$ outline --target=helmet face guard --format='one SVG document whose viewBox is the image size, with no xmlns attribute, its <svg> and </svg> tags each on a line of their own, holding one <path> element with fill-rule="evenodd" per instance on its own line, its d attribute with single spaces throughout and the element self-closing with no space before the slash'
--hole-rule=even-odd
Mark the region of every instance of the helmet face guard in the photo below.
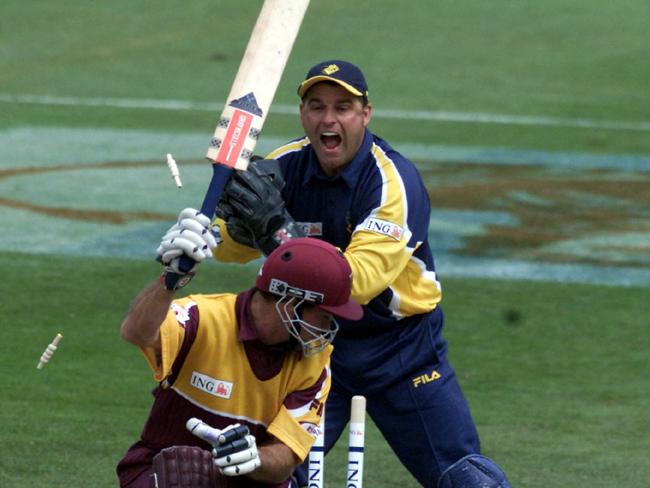
<svg viewBox="0 0 650 488">
<path fill-rule="evenodd" d="M 301 318 L 300 309 L 304 303 L 309 303 L 304 299 L 293 296 L 285 295 L 278 300 L 275 305 L 276 310 L 289 334 L 300 344 L 304 355 L 309 356 L 316 354 L 324 350 L 333 340 L 339 328 L 337 321 L 332 317 L 328 328 L 324 329 L 305 321 Z"/>
</svg>

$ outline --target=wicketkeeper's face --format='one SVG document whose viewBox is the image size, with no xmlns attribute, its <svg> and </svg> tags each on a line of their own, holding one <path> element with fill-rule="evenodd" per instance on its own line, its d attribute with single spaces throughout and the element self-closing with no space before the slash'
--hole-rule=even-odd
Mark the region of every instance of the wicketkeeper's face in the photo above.
<svg viewBox="0 0 650 488">
<path fill-rule="evenodd" d="M 365 129 L 370 121 L 372 109 L 370 104 L 363 105 L 361 98 L 353 95 L 340 85 L 322 82 L 311 87 L 306 94 L 300 107 L 300 115 L 302 124 L 306 134 L 309 138 L 323 170 L 327 175 L 332 176 L 341 171 L 355 156 L 363 141 Z"/>
</svg>

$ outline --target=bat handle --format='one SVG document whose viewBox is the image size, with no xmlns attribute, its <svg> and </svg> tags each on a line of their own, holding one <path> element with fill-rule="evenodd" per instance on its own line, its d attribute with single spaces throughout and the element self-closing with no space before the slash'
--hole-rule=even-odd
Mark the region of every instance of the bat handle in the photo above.
<svg viewBox="0 0 650 488">
<path fill-rule="evenodd" d="M 215 163 L 213 165 L 213 174 L 201 207 L 201 213 L 202 213 L 212 219 L 222 193 L 232 173 L 232 168 L 223 164 Z"/>
<path fill-rule="evenodd" d="M 223 164 L 213 163 L 213 174 L 201 207 L 200 212 L 212 219 L 222 193 L 232 173 L 232 168 Z M 179 269 L 185 273 L 191 270 L 195 263 L 189 256 L 182 255 L 179 264 Z"/>
</svg>

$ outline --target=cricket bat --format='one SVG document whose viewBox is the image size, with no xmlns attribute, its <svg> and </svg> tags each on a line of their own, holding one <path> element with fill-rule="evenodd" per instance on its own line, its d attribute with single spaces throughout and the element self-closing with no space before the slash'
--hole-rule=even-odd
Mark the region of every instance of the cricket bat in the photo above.
<svg viewBox="0 0 650 488">
<path fill-rule="evenodd" d="M 256 22 L 206 155 L 207 159 L 213 162 L 213 174 L 201 207 L 201 213 L 212 218 L 224 188 L 228 181 L 233 169 L 246 170 L 269 110 L 310 0 L 265 0 Z M 183 256 L 179 267 L 184 271 L 188 271 L 194 265 L 189 257 Z"/>
<path fill-rule="evenodd" d="M 278 86 L 310 0 L 265 0 L 255 25 L 206 155 L 206 158 L 213 162 L 214 175 L 200 211 L 209 217 L 213 216 L 223 188 L 227 182 L 232 168 L 243 170 L 247 168 Z"/>
</svg>

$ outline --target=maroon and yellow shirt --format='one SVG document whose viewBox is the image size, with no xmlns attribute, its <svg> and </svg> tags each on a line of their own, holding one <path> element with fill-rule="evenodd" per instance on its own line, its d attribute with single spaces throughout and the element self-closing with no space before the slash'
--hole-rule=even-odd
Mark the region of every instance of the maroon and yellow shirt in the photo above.
<svg viewBox="0 0 650 488">
<path fill-rule="evenodd" d="M 234 423 L 247 424 L 259 445 L 272 435 L 290 448 L 303 461 L 314 442 L 324 403 L 330 388 L 329 362 L 331 346 L 320 354 L 305 357 L 290 344 L 267 346 L 258 341 L 249 312 L 249 302 L 252 294 L 250 290 L 241 294 L 192 295 L 174 301 L 161 327 L 162 360 L 156 361 L 153 349 L 145 348 L 143 352 L 159 385 L 154 391 L 155 401 L 139 441 L 132 446 L 118 466 L 118 474 L 122 481 L 131 476 L 137 476 L 150 469 L 153 456 L 162 449 L 174 445 L 197 445 L 211 450 L 210 445 L 186 431 L 185 424 L 189 418 L 196 417 L 218 429 Z M 247 486 L 253 486 L 252 481 L 247 479 Z"/>
</svg>

